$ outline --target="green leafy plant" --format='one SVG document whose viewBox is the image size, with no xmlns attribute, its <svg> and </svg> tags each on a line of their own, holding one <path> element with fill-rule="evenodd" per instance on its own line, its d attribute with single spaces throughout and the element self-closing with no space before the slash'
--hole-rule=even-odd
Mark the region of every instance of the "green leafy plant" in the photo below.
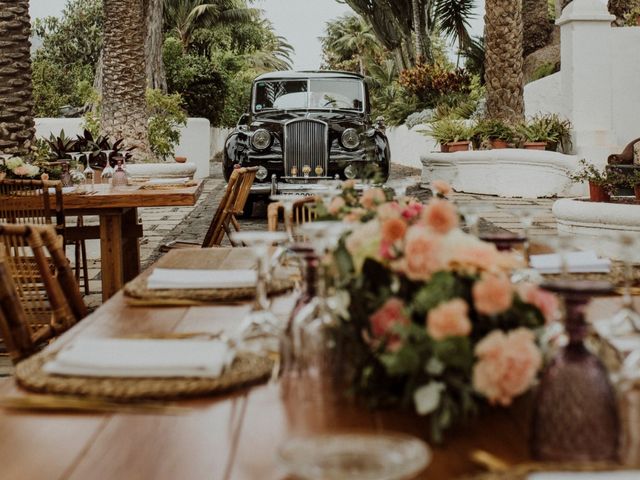
<svg viewBox="0 0 640 480">
<path fill-rule="evenodd" d="M 577 183 L 587 182 L 610 189 L 620 185 L 620 174 L 606 169 L 598 169 L 595 165 L 588 163 L 584 158 L 579 161 L 580 168 L 569 175 L 572 182 Z"/>
<path fill-rule="evenodd" d="M 533 81 L 546 77 L 553 74 L 557 72 L 558 70 L 556 65 L 552 63 L 544 63 L 536 68 L 532 74 L 531 79 Z"/>
<path fill-rule="evenodd" d="M 420 132 L 431 137 L 440 143 L 443 144 L 461 141 L 470 140 L 472 134 L 472 130 L 463 120 L 449 119 L 442 119 L 429 124 L 430 128 L 426 130 L 420 130 Z"/>
<path fill-rule="evenodd" d="M 46 141 L 51 151 L 52 157 L 54 160 L 69 159 L 71 158 L 69 154 L 71 152 L 77 152 L 78 150 L 77 140 L 67 137 L 63 129 L 57 137 L 53 133 Z"/>
<path fill-rule="evenodd" d="M 471 89 L 471 79 L 470 75 L 461 69 L 452 70 L 440 64 L 419 64 L 412 68 L 402 71 L 399 78 L 399 83 L 410 93 L 416 96 L 420 101 L 425 102 L 426 106 L 434 106 L 440 97 L 456 93 L 468 93 Z"/>
<path fill-rule="evenodd" d="M 165 160 L 174 155 L 175 147 L 178 143 L 180 139 L 180 134 L 179 127 L 186 125 L 187 117 L 185 112 L 182 107 L 182 97 L 178 94 L 164 94 L 159 90 L 147 89 L 147 106 L 149 114 L 148 134 L 152 152 Z"/>
<path fill-rule="evenodd" d="M 473 127 L 473 134 L 472 136 L 474 143 L 481 144 L 493 140 L 502 140 L 506 142 L 511 142 L 514 138 L 515 133 L 512 127 L 501 121 L 489 119 L 484 119 L 477 122 Z"/>
<path fill-rule="evenodd" d="M 555 151 L 569 152 L 572 148 L 571 137 L 572 124 L 569 120 L 561 118 L 558 114 L 547 114 L 543 115 L 536 115 L 526 122 L 517 126 L 515 130 L 518 136 L 522 142 L 547 142 L 547 149 Z"/>
</svg>

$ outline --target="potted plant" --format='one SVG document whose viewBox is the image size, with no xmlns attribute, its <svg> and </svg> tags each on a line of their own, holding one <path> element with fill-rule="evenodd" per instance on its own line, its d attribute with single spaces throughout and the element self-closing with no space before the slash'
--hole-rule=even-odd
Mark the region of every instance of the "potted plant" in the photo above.
<svg viewBox="0 0 640 480">
<path fill-rule="evenodd" d="M 509 144 L 513 141 L 514 135 L 514 131 L 510 126 L 499 120 L 484 119 L 477 122 L 473 128 L 473 139 L 474 145 L 478 146 L 486 145 L 493 149 L 499 149 L 508 148 Z"/>
<path fill-rule="evenodd" d="M 520 124 L 516 128 L 517 135 L 520 137 L 520 142 L 525 149 L 540 150 L 546 150 L 549 145 L 550 144 L 558 140 L 556 135 L 551 130 L 547 123 L 534 119 L 532 121 Z"/>
<path fill-rule="evenodd" d="M 636 200 L 640 201 L 640 169 L 635 168 L 632 173 L 628 173 L 624 176 L 625 180 L 625 187 L 633 189 Z"/>
<path fill-rule="evenodd" d="M 589 163 L 583 158 L 580 162 L 581 168 L 570 175 L 570 179 L 576 183 L 588 182 L 589 186 L 589 190 L 590 200 L 596 202 L 606 202 L 610 201 L 610 192 L 616 182 L 617 174 L 604 170 L 597 169 L 594 165 Z"/>
<path fill-rule="evenodd" d="M 430 123 L 430 128 L 421 132 L 427 134 L 440 143 L 442 152 L 453 152 L 469 150 L 470 140 L 472 133 L 471 129 L 466 125 L 465 121 L 446 118 Z"/>
<path fill-rule="evenodd" d="M 543 116 L 535 117 L 533 118 L 545 126 L 553 139 L 549 145 L 549 149 L 555 151 L 560 151 L 568 154 L 572 148 L 571 135 L 572 125 L 569 120 L 561 117 L 557 114 L 548 114 Z"/>
</svg>

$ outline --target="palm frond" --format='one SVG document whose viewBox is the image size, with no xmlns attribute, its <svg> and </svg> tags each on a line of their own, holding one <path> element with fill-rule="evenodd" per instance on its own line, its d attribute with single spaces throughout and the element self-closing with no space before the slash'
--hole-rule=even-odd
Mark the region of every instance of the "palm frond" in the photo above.
<svg viewBox="0 0 640 480">
<path fill-rule="evenodd" d="M 475 7 L 475 0 L 436 0 L 435 11 L 436 25 L 444 35 L 458 41 L 461 48 L 465 47 L 470 43 L 469 26 L 469 21 L 473 16 L 473 11 Z"/>
</svg>

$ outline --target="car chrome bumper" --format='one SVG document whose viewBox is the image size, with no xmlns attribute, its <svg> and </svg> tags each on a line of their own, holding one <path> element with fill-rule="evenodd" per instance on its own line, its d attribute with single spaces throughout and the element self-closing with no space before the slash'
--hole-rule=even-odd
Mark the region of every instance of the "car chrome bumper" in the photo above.
<svg viewBox="0 0 640 480">
<path fill-rule="evenodd" d="M 254 195 L 296 194 L 301 195 L 313 195 L 313 194 L 327 189 L 327 185 L 311 183 L 307 184 L 278 182 L 273 184 L 269 183 L 254 183 L 249 192 Z M 368 185 L 358 183 L 355 186 L 356 190 L 364 190 Z"/>
</svg>

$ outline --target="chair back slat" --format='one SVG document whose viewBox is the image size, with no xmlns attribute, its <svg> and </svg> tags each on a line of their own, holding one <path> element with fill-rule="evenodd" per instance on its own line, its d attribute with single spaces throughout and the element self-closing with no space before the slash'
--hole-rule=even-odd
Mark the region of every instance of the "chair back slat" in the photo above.
<svg viewBox="0 0 640 480">
<path fill-rule="evenodd" d="M 0 223 L 10 223 L 40 225 L 54 224 L 59 234 L 64 234 L 65 219 L 63 207 L 62 184 L 58 181 L 3 179 L 0 183 Z"/>
<path fill-rule="evenodd" d="M 23 316 L 32 337 L 41 341 L 57 335 L 65 331 L 87 315 L 87 309 L 82 299 L 77 283 L 63 249 L 62 239 L 51 226 L 0 224 L 0 239 L 1 253 L 5 266 L 5 274 L 10 276 Z M 14 344 L 23 345 L 23 341 L 13 341 Z M 16 330 L 6 327 L 10 331 Z M 30 354 L 25 351 L 24 355 Z"/>
<path fill-rule="evenodd" d="M 291 220 L 293 224 L 298 226 L 316 220 L 316 211 L 312 208 L 316 201 L 316 197 L 312 196 L 308 196 L 308 197 L 298 200 L 294 203 L 291 215 Z M 284 208 L 280 202 L 274 202 L 268 205 L 267 219 L 269 231 L 278 231 L 279 217 L 282 211 L 284 215 Z"/>
<path fill-rule="evenodd" d="M 222 231 L 224 218 L 229 207 L 235 199 L 235 195 L 237 195 L 237 186 L 241 169 L 234 169 L 231 174 L 224 193 L 217 208 L 211 223 L 201 246 L 206 249 L 220 244 L 215 241 L 220 237 L 219 232 Z"/>
</svg>

